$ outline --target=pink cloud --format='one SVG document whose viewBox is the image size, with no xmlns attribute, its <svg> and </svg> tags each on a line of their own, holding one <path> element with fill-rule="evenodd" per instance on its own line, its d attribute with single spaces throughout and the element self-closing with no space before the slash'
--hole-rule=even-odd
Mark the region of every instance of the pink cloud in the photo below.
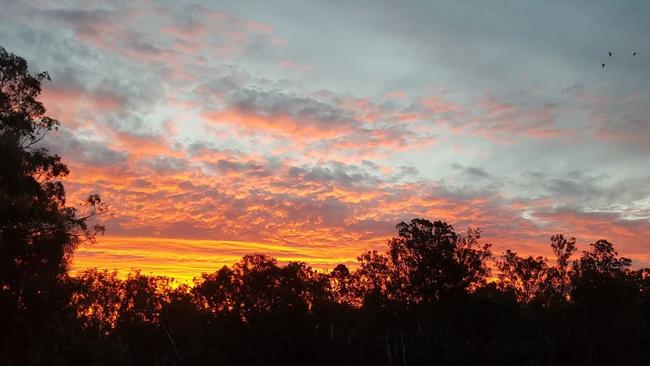
<svg viewBox="0 0 650 366">
<path fill-rule="evenodd" d="M 48 115 L 58 119 L 73 127 L 80 127 L 87 126 L 99 116 L 112 113 L 120 114 L 124 112 L 127 106 L 127 99 L 109 90 L 95 90 L 91 91 L 78 87 L 63 87 L 56 83 L 54 85 L 46 84 L 41 95 L 41 98 L 44 104 L 48 109 Z"/>
<path fill-rule="evenodd" d="M 331 138 L 350 131 L 349 127 L 344 125 L 333 123 L 331 126 L 318 119 L 314 118 L 297 119 L 287 114 L 282 114 L 267 116 L 251 111 L 233 109 L 235 110 L 229 110 L 206 112 L 202 114 L 202 118 L 211 123 L 222 124 L 230 124 L 242 128 L 255 130 L 257 129 L 268 130 L 282 135 L 291 136 L 300 136 L 306 139 L 312 139 Z"/>
<path fill-rule="evenodd" d="M 572 131 L 560 128 L 555 124 L 556 106 L 551 104 L 546 104 L 539 107 L 534 107 L 516 106 L 515 104 L 501 101 L 492 95 L 487 95 L 479 101 L 479 105 L 486 112 L 475 117 L 467 126 L 472 133 L 486 137 L 498 141 L 509 141 L 518 136 L 525 136 L 531 138 L 541 139 L 572 136 Z"/>
</svg>

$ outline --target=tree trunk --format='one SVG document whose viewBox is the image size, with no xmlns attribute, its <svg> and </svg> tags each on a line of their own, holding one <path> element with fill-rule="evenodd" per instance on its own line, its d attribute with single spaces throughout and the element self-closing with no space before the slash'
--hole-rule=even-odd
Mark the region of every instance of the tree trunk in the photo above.
<svg viewBox="0 0 650 366">
<path fill-rule="evenodd" d="M 391 349 L 390 348 L 389 336 L 385 336 L 384 339 L 386 345 L 387 355 L 387 365 L 391 366 L 393 365 Z"/>
<path fill-rule="evenodd" d="M 402 365 L 404 366 L 408 366 L 407 361 L 406 346 L 405 346 L 403 329 L 404 328 L 400 327 L 400 338 L 402 357 Z"/>
</svg>

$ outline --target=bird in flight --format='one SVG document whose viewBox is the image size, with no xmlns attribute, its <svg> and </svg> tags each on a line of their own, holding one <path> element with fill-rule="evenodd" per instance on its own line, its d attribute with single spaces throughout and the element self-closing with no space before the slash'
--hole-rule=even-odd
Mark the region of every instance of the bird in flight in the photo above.
<svg viewBox="0 0 650 366">
<path fill-rule="evenodd" d="M 632 56 L 636 56 L 638 52 L 637 50 L 633 50 L 632 55 Z M 610 58 L 613 56 L 613 52 L 611 51 L 610 52 L 609 50 L 608 55 Z M 604 63 L 602 63 L 601 66 L 603 68 L 605 68 L 606 64 Z"/>
</svg>

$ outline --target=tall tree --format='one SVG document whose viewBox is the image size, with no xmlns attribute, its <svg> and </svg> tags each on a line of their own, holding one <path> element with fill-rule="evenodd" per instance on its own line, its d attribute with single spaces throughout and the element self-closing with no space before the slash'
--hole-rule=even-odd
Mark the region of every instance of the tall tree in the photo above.
<svg viewBox="0 0 650 366">
<path fill-rule="evenodd" d="M 89 219 L 102 210 L 100 196 L 91 196 L 81 209 L 68 206 L 62 181 L 69 171 L 59 158 L 38 145 L 48 131 L 58 128 L 60 122 L 45 115 L 46 109 L 37 99 L 41 91 L 41 82 L 49 79 L 48 73 L 30 74 L 25 60 L 0 48 L 0 256 L 0 322 L 4 329 L 0 337 L 0 353 L 12 350 L 12 354 L 20 357 L 20 350 L 27 350 L 36 334 L 55 321 L 69 300 L 69 294 L 63 291 L 61 284 L 67 272 L 73 250 L 80 242 L 93 240 L 97 232 L 103 231 L 103 227 L 89 225 Z"/>
<path fill-rule="evenodd" d="M 469 290 L 483 282 L 490 272 L 486 262 L 491 256 L 490 244 L 479 245 L 480 231 L 471 229 L 464 235 L 456 233 L 451 225 L 441 221 L 432 222 L 422 219 L 414 219 L 407 223 L 403 222 L 397 225 L 398 236 L 389 241 L 389 253 L 394 274 L 393 278 L 399 278 L 402 283 L 399 287 L 403 297 L 411 302 L 429 302 L 434 301 L 449 293 Z"/>
<path fill-rule="evenodd" d="M 589 245 L 590 249 L 584 252 L 580 258 L 573 262 L 571 298 L 577 318 L 580 322 L 572 336 L 578 352 L 585 356 L 581 359 L 587 364 L 631 364 L 630 358 L 642 346 L 634 343 L 639 339 L 634 333 L 641 331 L 642 318 L 634 311 L 638 306 L 638 299 L 642 293 L 635 280 L 634 275 L 630 270 L 631 259 L 619 256 L 612 243 L 606 240 L 599 240 Z"/>
<path fill-rule="evenodd" d="M 618 253 L 614 248 L 613 244 L 606 240 L 599 240 L 589 245 L 591 250 L 583 252 L 579 260 L 573 262 L 573 270 L 572 281 L 574 286 L 572 296 L 576 302 L 585 302 L 588 304 L 593 301 L 603 303 L 598 298 L 609 291 L 611 295 L 616 294 L 622 287 L 621 285 L 628 280 L 629 268 L 631 265 L 631 259 L 624 257 L 619 257 Z"/>
<path fill-rule="evenodd" d="M 522 257 L 518 256 L 517 253 L 507 249 L 501 259 L 497 261 L 497 267 L 499 270 L 499 286 L 504 289 L 514 291 L 519 301 L 525 303 L 529 303 L 536 299 L 543 290 L 547 277 L 548 268 L 545 259 L 541 257 L 532 257 L 534 256 Z"/>
<path fill-rule="evenodd" d="M 566 239 L 563 234 L 556 234 L 551 237 L 551 245 L 552 251 L 556 258 L 556 266 L 550 269 L 549 270 L 549 278 L 552 282 L 552 295 L 558 299 L 564 301 L 568 300 L 570 293 L 570 286 L 571 282 L 570 277 L 570 259 L 576 250 L 576 239 L 573 237 Z"/>
</svg>

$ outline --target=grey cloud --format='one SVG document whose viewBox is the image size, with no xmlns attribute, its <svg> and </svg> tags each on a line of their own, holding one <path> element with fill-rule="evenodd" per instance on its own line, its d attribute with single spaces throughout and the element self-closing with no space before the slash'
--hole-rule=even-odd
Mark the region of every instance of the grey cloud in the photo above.
<svg viewBox="0 0 650 366">
<path fill-rule="evenodd" d="M 106 142 L 82 139 L 65 129 L 62 129 L 54 133 L 52 133 L 43 141 L 43 145 L 50 150 L 62 156 L 66 160 L 74 160 L 94 166 L 102 166 L 113 167 L 127 164 L 128 154 L 124 152 L 114 150 L 108 147 Z"/>
<path fill-rule="evenodd" d="M 215 153 L 222 153 L 233 156 L 238 156 L 243 154 L 241 152 L 229 149 L 221 149 L 214 143 L 202 140 L 194 140 L 189 143 L 185 148 L 185 150 L 190 156 L 195 157 L 199 157 L 206 154 Z"/>
<path fill-rule="evenodd" d="M 273 173 L 265 166 L 259 163 L 252 161 L 238 161 L 221 159 L 214 163 L 207 163 L 208 166 L 213 168 L 218 172 L 223 173 L 238 172 L 245 173 L 250 176 L 269 176 Z"/>
<path fill-rule="evenodd" d="M 322 121 L 335 126 L 351 124 L 353 120 L 340 110 L 322 102 L 309 98 L 286 94 L 280 91 L 261 91 L 250 89 L 235 90 L 229 96 L 229 101 L 235 106 L 247 111 L 253 111 L 262 115 L 267 115 L 278 116 L 287 115 L 294 116 L 299 119 L 304 119 L 318 121 Z"/>
<path fill-rule="evenodd" d="M 411 166 L 402 166 L 398 167 L 398 175 L 403 177 L 408 176 L 416 176 L 419 174 L 419 170 L 415 167 Z"/>
<path fill-rule="evenodd" d="M 295 121 L 296 125 L 286 125 L 286 120 L 284 125 L 277 124 L 279 129 L 305 129 L 314 128 L 325 131 L 355 128 L 358 123 L 353 117 L 344 111 L 328 103 L 305 96 L 301 96 L 275 89 L 263 89 L 241 86 L 238 81 L 228 78 L 220 79 L 218 83 L 202 89 L 215 91 L 224 98 L 225 108 L 273 119 L 281 119 L 288 117 Z"/>
<path fill-rule="evenodd" d="M 181 172 L 189 168 L 189 164 L 186 160 L 173 157 L 165 156 L 158 156 L 142 161 L 140 161 L 139 164 L 143 165 L 159 174 L 171 174 Z"/>
<path fill-rule="evenodd" d="M 331 162 L 327 165 L 309 167 L 291 167 L 288 172 L 288 176 L 302 179 L 306 181 L 315 182 L 323 184 L 330 183 L 334 183 L 341 184 L 345 186 L 366 186 L 378 183 L 378 178 L 358 167 L 353 165 L 346 165 L 336 162 Z"/>
<path fill-rule="evenodd" d="M 107 10 L 101 9 L 86 10 L 80 9 L 61 9 L 43 10 L 31 9 L 46 18 L 57 20 L 70 24 L 72 26 L 78 31 L 86 33 L 90 33 L 94 36 L 98 36 L 100 32 L 97 28 L 97 25 L 108 23 L 115 20 L 115 13 Z"/>
<path fill-rule="evenodd" d="M 491 178 L 491 175 L 484 171 L 482 168 L 470 166 L 464 166 L 460 164 L 456 163 L 455 163 L 451 165 L 453 169 L 461 171 L 461 172 L 469 177 L 477 179 L 484 179 Z"/>
</svg>

